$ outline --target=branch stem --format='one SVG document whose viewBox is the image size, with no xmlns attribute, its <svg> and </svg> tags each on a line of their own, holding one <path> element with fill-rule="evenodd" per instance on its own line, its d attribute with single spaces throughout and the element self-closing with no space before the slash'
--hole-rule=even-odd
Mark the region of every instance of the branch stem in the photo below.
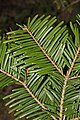
<svg viewBox="0 0 80 120">
<path fill-rule="evenodd" d="M 69 77 L 74 66 L 74 64 L 77 58 L 80 51 L 80 49 L 79 47 L 72 62 L 71 67 L 70 67 L 66 76 L 64 80 L 64 82 L 62 92 L 61 98 L 60 111 L 60 116 L 59 120 L 63 120 L 63 108 L 64 100 L 65 92 L 68 80 L 69 80 Z"/>
</svg>

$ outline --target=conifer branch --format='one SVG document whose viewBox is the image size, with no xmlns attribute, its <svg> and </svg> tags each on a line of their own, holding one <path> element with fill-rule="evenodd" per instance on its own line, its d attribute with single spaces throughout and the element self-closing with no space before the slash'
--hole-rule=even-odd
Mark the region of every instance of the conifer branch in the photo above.
<svg viewBox="0 0 80 120">
<path fill-rule="evenodd" d="M 42 47 L 38 42 L 31 32 L 29 30 L 27 27 L 28 26 L 23 26 L 25 27 L 21 29 L 26 30 L 33 39 L 38 46 L 47 58 L 58 71 L 61 75 L 65 77 L 65 76 L 61 70 L 51 58 L 45 51 Z"/>
<path fill-rule="evenodd" d="M 47 110 L 47 108 L 43 105 L 42 104 L 33 94 L 30 90 L 26 85 L 25 83 L 20 80 L 16 78 L 10 74 L 6 72 L 1 69 L 0 68 L 0 72 L 1 72 L 11 78 L 15 80 L 21 84 L 27 91 L 31 96 L 42 108 L 42 109 Z"/>
</svg>

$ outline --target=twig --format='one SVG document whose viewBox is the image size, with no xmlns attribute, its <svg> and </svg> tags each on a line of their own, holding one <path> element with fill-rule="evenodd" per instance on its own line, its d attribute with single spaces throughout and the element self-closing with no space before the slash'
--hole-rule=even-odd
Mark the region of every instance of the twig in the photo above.
<svg viewBox="0 0 80 120">
<path fill-rule="evenodd" d="M 71 80 L 75 79 L 80 78 L 80 76 L 75 76 L 68 79 Z"/>
<path fill-rule="evenodd" d="M 69 70 L 67 74 L 68 79 L 73 68 L 75 62 L 77 58 L 80 51 L 80 48 L 78 48 L 77 53 L 76 53 L 73 61 Z"/>
<path fill-rule="evenodd" d="M 60 111 L 60 116 L 59 120 L 62 120 L 63 118 L 63 108 L 64 100 L 64 96 L 66 88 L 67 83 L 69 79 L 70 74 L 74 66 L 74 64 L 77 58 L 80 51 L 80 49 L 79 47 L 76 53 L 70 68 L 68 71 L 68 72 L 65 78 L 62 92 L 61 98 Z"/>
</svg>

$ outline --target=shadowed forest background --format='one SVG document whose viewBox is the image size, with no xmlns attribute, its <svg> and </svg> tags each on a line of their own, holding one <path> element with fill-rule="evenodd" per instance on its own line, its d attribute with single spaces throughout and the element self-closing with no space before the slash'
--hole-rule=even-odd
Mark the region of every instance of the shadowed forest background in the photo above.
<svg viewBox="0 0 80 120">
<path fill-rule="evenodd" d="M 22 24 L 26 24 L 27 19 L 30 15 L 31 19 L 34 15 L 38 14 L 39 16 L 44 14 L 47 15 L 51 15 L 53 17 L 55 15 L 57 16 L 58 20 L 59 21 L 64 20 L 68 25 L 69 23 L 69 21 L 72 20 L 74 22 L 76 18 L 75 16 L 79 13 L 80 15 L 80 0 L 7 0 L 9 1 L 5 0 L 0 0 L 0 34 L 3 35 L 7 32 L 11 30 L 13 30 L 17 29 L 16 24 L 17 23 Z M 8 94 L 14 86 L 11 86 L 2 90 L 0 88 L 0 120 L 14 120 L 14 118 L 12 114 L 10 115 L 6 114 L 8 113 L 8 108 L 6 108 L 4 104 L 6 103 L 2 100 L 2 98 L 3 96 Z"/>
</svg>

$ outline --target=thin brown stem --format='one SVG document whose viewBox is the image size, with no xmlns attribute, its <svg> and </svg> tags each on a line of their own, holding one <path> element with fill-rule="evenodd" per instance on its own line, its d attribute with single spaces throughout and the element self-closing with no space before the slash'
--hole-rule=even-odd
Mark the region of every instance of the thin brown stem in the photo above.
<svg viewBox="0 0 80 120">
<path fill-rule="evenodd" d="M 68 70 L 67 77 L 69 78 L 71 72 L 73 68 L 75 62 L 77 58 L 80 51 L 80 49 L 79 47 L 76 53 L 72 63 L 70 69 Z"/>
<path fill-rule="evenodd" d="M 75 76 L 70 78 L 69 79 L 69 80 L 73 80 L 79 78 L 80 78 L 80 76 Z"/>
<path fill-rule="evenodd" d="M 28 92 L 32 97 L 42 108 L 42 109 L 47 110 L 47 108 L 43 105 L 42 104 L 33 94 L 26 85 L 25 83 L 20 80 L 16 78 L 10 74 L 6 72 L 1 69 L 0 68 L 0 72 L 1 72 L 11 78 L 15 80 L 21 84 Z"/>
<path fill-rule="evenodd" d="M 53 62 L 50 56 L 49 56 L 41 46 L 33 35 L 28 29 L 26 25 L 23 29 L 24 30 L 26 30 L 33 39 L 35 42 L 39 47 L 44 54 L 47 58 L 52 64 L 53 66 L 54 64 L 54 66 L 59 72 L 59 73 L 65 77 L 65 76 L 61 70 L 56 64 L 54 61 Z"/>
<path fill-rule="evenodd" d="M 69 77 L 74 66 L 74 64 L 77 58 L 80 51 L 80 49 L 79 47 L 76 53 L 70 68 L 69 69 L 67 74 L 64 80 L 64 83 L 61 97 L 60 112 L 60 116 L 59 120 L 62 120 L 63 118 L 63 110 L 64 98 L 66 88 L 68 80 L 69 80 Z"/>
<path fill-rule="evenodd" d="M 61 98 L 60 111 L 60 116 L 59 120 L 62 120 L 63 118 L 63 110 L 64 98 L 65 91 L 67 83 L 67 79 L 68 81 L 67 77 L 64 82 L 64 84 L 62 92 Z"/>
</svg>

